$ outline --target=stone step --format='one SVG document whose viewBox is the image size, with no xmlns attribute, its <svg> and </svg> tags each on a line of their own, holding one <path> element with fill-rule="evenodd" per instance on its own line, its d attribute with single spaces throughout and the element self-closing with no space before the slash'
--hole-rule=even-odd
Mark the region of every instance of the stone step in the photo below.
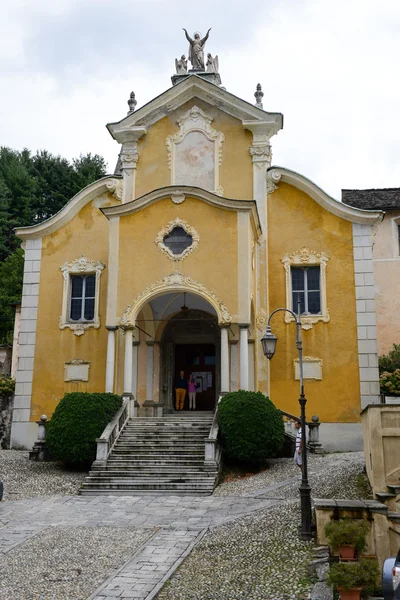
<svg viewBox="0 0 400 600">
<path fill-rule="evenodd" d="M 387 484 L 388 490 L 388 491 L 396 496 L 400 494 L 400 485 L 391 484 Z"/>
<path fill-rule="evenodd" d="M 208 496 L 212 494 L 213 490 L 207 489 L 199 489 L 195 490 L 191 487 L 181 487 L 177 485 L 175 487 L 165 490 L 159 489 L 155 491 L 146 489 L 112 489 L 98 487 L 94 489 L 86 488 L 81 488 L 78 493 L 82 496 L 92 497 L 101 496 L 134 496 L 138 497 L 145 496 L 194 496 L 192 497 L 201 496 Z"/>
<path fill-rule="evenodd" d="M 188 434 L 186 435 L 179 434 L 178 436 L 171 435 L 155 434 L 151 434 L 149 435 L 141 433 L 142 434 L 121 434 L 121 435 L 117 443 L 123 442 L 126 443 L 135 442 L 170 443 L 174 443 L 177 441 L 184 443 L 192 442 L 205 444 L 204 443 L 208 436 L 202 434 L 197 436 Z"/>
<path fill-rule="evenodd" d="M 125 490 L 149 490 L 160 491 L 173 490 L 177 488 L 183 489 L 202 490 L 207 490 L 212 492 L 213 488 L 213 481 L 211 478 L 208 480 L 185 480 L 175 479 L 161 481 L 156 479 L 145 481 L 116 479 L 108 481 L 102 480 L 85 481 L 82 486 L 81 490 L 90 489 L 106 489 L 110 490 L 114 489 Z"/>
<path fill-rule="evenodd" d="M 190 468 L 196 468 L 204 466 L 204 457 L 197 459 L 189 459 L 181 458 L 173 459 L 161 457 L 157 458 L 156 457 L 151 460 L 140 460 L 136 459 L 132 460 L 125 460 L 111 457 L 108 459 L 107 464 L 114 469 L 142 468 L 146 469 L 148 467 L 152 468 L 163 467 L 177 467 L 181 468 L 185 467 Z"/>
<path fill-rule="evenodd" d="M 159 483 L 186 483 L 190 481 L 209 483 L 213 478 L 213 474 L 208 475 L 204 472 L 184 473 L 185 474 L 165 473 L 156 474 L 148 473 L 118 473 L 104 471 L 99 474 L 96 472 L 85 478 L 85 482 L 89 483 L 98 482 L 104 482 L 117 483 L 119 482 L 133 484 L 139 483 L 140 484 L 146 483 L 150 484 Z"/>
<path fill-rule="evenodd" d="M 134 468 L 120 469 L 108 468 L 105 470 L 95 470 L 91 471 L 89 476 L 90 478 L 95 477 L 105 478 L 112 477 L 119 477 L 123 478 L 132 477 L 139 478 L 148 477 L 152 478 L 157 477 L 179 478 L 194 477 L 205 477 L 216 476 L 215 472 L 206 470 L 205 468 L 197 469 L 190 468 L 186 469 L 179 468 L 175 469 L 170 467 L 165 468 L 155 467 L 153 469 L 149 468 L 139 468 Z"/>
<path fill-rule="evenodd" d="M 186 444 L 184 443 L 177 443 L 173 444 L 169 442 L 154 442 L 150 441 L 134 442 L 126 442 L 126 443 L 118 441 L 114 449 L 123 450 L 135 450 L 137 449 L 153 451 L 151 450 L 158 450 L 161 454 L 164 450 L 179 451 L 185 451 L 189 453 L 193 451 L 201 451 L 204 447 L 204 443 L 194 443 L 194 442 Z"/>
<path fill-rule="evenodd" d="M 134 448 L 132 449 L 120 448 L 119 449 L 117 445 L 113 450 L 113 455 L 117 457 L 121 457 L 121 455 L 134 458 L 134 457 L 141 458 L 139 457 L 145 458 L 145 456 L 149 456 L 150 458 L 159 457 L 163 455 L 172 456 L 178 456 L 190 458 L 204 458 L 204 451 L 188 452 L 187 448 L 183 449 L 179 449 L 175 448 L 165 449 L 161 452 L 159 448 L 158 449 L 144 448 Z"/>
</svg>

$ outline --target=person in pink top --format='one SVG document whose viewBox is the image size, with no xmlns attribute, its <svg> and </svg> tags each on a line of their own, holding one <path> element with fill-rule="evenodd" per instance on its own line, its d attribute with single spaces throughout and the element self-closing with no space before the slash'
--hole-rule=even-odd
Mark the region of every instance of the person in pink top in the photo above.
<svg viewBox="0 0 400 600">
<path fill-rule="evenodd" d="M 196 383 L 193 377 L 193 373 L 190 373 L 189 378 L 187 384 L 189 399 L 189 409 L 191 410 L 195 410 L 196 408 Z"/>
</svg>

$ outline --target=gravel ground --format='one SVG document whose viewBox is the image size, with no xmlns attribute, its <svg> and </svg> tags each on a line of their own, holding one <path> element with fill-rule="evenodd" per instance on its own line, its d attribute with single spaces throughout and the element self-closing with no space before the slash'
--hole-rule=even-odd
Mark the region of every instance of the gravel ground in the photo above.
<svg viewBox="0 0 400 600">
<path fill-rule="evenodd" d="M 131 557 L 140 545 L 155 532 L 150 529 L 144 530 L 129 528 L 92 527 L 50 527 L 6 555 L 0 557 L 0 600 L 85 600 L 110 574 L 112 570 L 119 567 Z"/>
<path fill-rule="evenodd" d="M 299 470 L 292 458 L 282 458 L 280 459 L 270 459 L 266 470 L 255 475 L 222 483 L 215 491 L 214 495 L 220 496 L 229 495 L 246 495 L 251 492 L 255 492 L 282 481 L 288 479 L 295 477 L 300 479 L 301 475 Z M 356 452 L 352 453 L 337 453 L 322 455 L 308 455 L 308 470 L 311 487 L 315 476 L 319 473 L 331 468 L 335 468 L 340 464 L 340 468 L 345 465 L 363 465 L 365 461 L 363 452 Z M 271 497 L 288 497 L 282 495 L 282 491 L 280 490 L 273 493 Z M 298 490 L 297 482 L 294 487 Z"/>
<path fill-rule="evenodd" d="M 294 476 L 298 476 L 298 483 L 289 485 L 265 495 L 283 498 L 281 505 L 237 520 L 230 524 L 211 530 L 197 546 L 158 596 L 160 600 L 231 600 L 239 599 L 258 600 L 270 600 L 308 597 L 313 586 L 307 574 L 307 568 L 313 558 L 312 552 L 313 542 L 300 542 L 298 532 L 300 517 L 298 491 L 301 475 L 286 458 L 272 462 L 270 470 L 252 477 L 224 484 L 216 493 L 229 493 L 243 494 L 260 490 L 279 481 Z M 310 481 L 313 495 L 320 498 L 358 498 L 357 475 L 363 472 L 364 461 L 363 452 L 311 457 Z"/>
<path fill-rule="evenodd" d="M 0 477 L 3 481 L 4 485 L 4 500 L 14 500 L 27 499 L 36 497 L 60 495 L 71 495 L 76 494 L 87 474 L 86 472 L 69 471 L 63 468 L 60 464 L 53 462 L 37 462 L 29 461 L 29 453 L 24 451 L 10 450 L 0 450 Z"/>
</svg>

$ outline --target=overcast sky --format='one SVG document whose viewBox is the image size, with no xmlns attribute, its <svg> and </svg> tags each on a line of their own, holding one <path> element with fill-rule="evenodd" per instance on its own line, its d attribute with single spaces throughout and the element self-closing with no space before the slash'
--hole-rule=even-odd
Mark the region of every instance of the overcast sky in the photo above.
<svg viewBox="0 0 400 600">
<path fill-rule="evenodd" d="M 105 123 L 120 120 L 128 109 L 126 102 L 131 90 L 135 91 L 139 107 L 170 87 L 175 58 L 188 50 L 182 27 L 204 33 L 212 27 L 206 50 L 218 55 L 223 86 L 246 101 L 255 102 L 253 94 L 258 81 L 263 85 L 265 110 L 284 113 L 284 129 L 272 139 L 273 163 L 299 171 L 339 200 L 341 188 L 400 187 L 400 90 L 399 69 L 400 47 L 400 0 L 204 0 L 198 3 L 187 0 L 3 0 L 0 27 L 0 144 L 15 148 L 44 149 L 71 159 L 87 152 L 103 154 L 112 172 L 119 149 L 105 128 Z"/>
</svg>

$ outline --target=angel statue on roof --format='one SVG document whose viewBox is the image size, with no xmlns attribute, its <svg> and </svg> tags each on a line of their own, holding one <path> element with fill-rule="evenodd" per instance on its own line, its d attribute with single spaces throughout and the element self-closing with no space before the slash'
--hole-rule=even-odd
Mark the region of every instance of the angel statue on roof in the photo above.
<svg viewBox="0 0 400 600">
<path fill-rule="evenodd" d="M 186 29 L 183 28 L 187 39 L 190 45 L 189 46 L 188 58 L 192 65 L 192 69 L 205 71 L 204 57 L 204 53 L 203 48 L 209 36 L 210 28 L 207 32 L 203 39 L 198 32 L 195 33 L 193 39 L 190 37 Z"/>
</svg>

